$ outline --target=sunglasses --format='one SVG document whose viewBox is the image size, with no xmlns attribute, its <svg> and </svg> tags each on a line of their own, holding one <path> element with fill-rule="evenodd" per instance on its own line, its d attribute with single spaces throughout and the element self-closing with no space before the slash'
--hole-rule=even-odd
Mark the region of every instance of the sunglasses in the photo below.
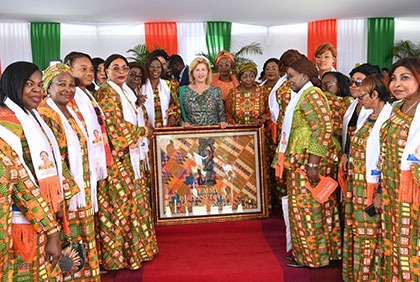
<svg viewBox="0 0 420 282">
<path fill-rule="evenodd" d="M 122 71 L 123 73 L 127 73 L 130 69 L 131 68 L 125 65 L 121 67 L 117 65 L 112 66 L 111 68 L 113 71 L 118 72 Z"/>
<path fill-rule="evenodd" d="M 134 72 L 130 72 L 129 74 L 130 78 L 140 78 L 141 79 L 143 77 L 142 74 L 137 74 L 137 73 L 133 71 Z"/>
<path fill-rule="evenodd" d="M 351 79 L 349 83 L 349 86 L 351 86 L 355 83 L 357 87 L 361 86 L 363 79 L 355 79 L 357 80 Z"/>
</svg>

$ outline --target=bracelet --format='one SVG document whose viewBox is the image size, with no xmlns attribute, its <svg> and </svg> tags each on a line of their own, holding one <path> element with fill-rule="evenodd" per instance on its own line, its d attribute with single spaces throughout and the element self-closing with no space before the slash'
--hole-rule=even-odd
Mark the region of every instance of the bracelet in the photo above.
<svg viewBox="0 0 420 282">
<path fill-rule="evenodd" d="M 314 163 L 309 163 L 306 165 L 310 168 L 315 168 L 319 167 L 319 165 Z"/>
<path fill-rule="evenodd" d="M 53 234 L 54 233 L 59 232 L 59 229 L 56 227 L 51 228 L 50 230 L 46 231 L 46 235 L 49 236 Z"/>
<path fill-rule="evenodd" d="M 144 128 L 144 135 L 146 138 L 149 134 L 149 130 L 147 126 L 142 127 Z"/>
</svg>

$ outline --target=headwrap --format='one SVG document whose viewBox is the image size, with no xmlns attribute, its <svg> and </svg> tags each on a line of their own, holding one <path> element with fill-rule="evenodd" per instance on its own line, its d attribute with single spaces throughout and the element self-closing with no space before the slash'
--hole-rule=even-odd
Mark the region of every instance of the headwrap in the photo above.
<svg viewBox="0 0 420 282">
<path fill-rule="evenodd" d="M 320 81 L 318 77 L 319 73 L 317 69 L 315 64 L 306 57 L 302 57 L 290 65 L 290 67 L 297 71 L 297 72 L 302 73 L 307 75 L 314 86 L 318 86 L 320 85 Z"/>
<path fill-rule="evenodd" d="M 67 72 L 73 75 L 71 69 L 68 65 L 62 63 L 58 63 L 58 64 L 53 65 L 44 70 L 42 80 L 43 80 L 43 84 L 45 91 L 48 91 L 48 89 L 53 79 L 57 76 L 63 73 Z"/>
<path fill-rule="evenodd" d="M 250 71 L 250 72 L 254 73 L 255 76 L 257 76 L 257 68 L 255 63 L 251 61 L 247 62 L 244 62 L 237 66 L 235 72 L 236 73 L 239 80 L 240 80 L 241 75 L 246 71 Z"/>
<path fill-rule="evenodd" d="M 368 63 L 364 63 L 364 64 L 358 66 L 354 68 L 353 69 L 350 73 L 350 77 L 353 76 L 354 73 L 358 72 L 363 74 L 366 76 L 370 75 L 371 74 L 379 74 L 381 73 L 379 67 L 376 65 L 372 65 Z"/>
<path fill-rule="evenodd" d="M 226 58 L 230 61 L 231 65 L 232 69 L 233 68 L 235 64 L 235 60 L 232 54 L 224 50 L 222 50 L 216 55 L 215 60 L 215 64 L 217 68 L 220 61 L 222 58 Z"/>
</svg>

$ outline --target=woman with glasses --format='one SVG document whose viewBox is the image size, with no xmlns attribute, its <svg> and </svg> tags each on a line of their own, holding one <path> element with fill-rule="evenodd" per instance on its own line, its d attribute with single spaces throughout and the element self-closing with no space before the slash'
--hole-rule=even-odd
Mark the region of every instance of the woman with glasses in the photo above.
<svg viewBox="0 0 420 282">
<path fill-rule="evenodd" d="M 383 78 L 378 74 L 371 74 L 364 79 L 360 87 L 359 102 L 365 108 L 371 110 L 371 113 L 363 124 L 356 129 L 350 143 L 347 182 L 347 191 L 344 196 L 345 218 L 343 256 L 343 281 L 379 281 L 380 252 L 383 250 L 380 244 L 381 229 L 380 214 L 375 214 L 373 204 L 374 196 L 378 191 L 380 173 L 377 166 L 380 150 L 380 130 L 383 124 L 389 117 L 393 107 L 389 104 L 390 97 Z"/>
<path fill-rule="evenodd" d="M 75 243 L 82 242 L 86 251 L 86 264 L 80 272 L 74 273 L 70 276 L 72 281 L 100 281 L 99 264 L 95 238 L 94 209 L 97 205 L 97 200 L 96 186 L 91 186 L 91 171 L 89 159 L 89 146 L 87 133 L 82 121 L 70 105 L 74 97 L 76 89 L 76 85 L 70 67 L 60 63 L 49 67 L 43 72 L 44 88 L 48 95 L 39 111 L 42 117 L 52 130 L 60 147 L 61 157 L 66 165 L 70 170 L 72 178 L 72 184 L 78 188 L 79 192 L 74 196 L 67 198 L 68 218 L 70 230 L 69 239 Z"/>
<path fill-rule="evenodd" d="M 179 86 L 178 82 L 174 80 L 170 81 L 161 78 L 163 67 L 162 63 L 158 57 L 150 57 L 146 65 L 146 74 L 147 78 L 145 83 L 141 89 L 141 93 L 146 96 L 146 100 L 144 104 L 146 108 L 150 124 L 155 128 L 162 127 L 175 126 L 179 125 L 181 112 L 179 104 L 179 99 L 177 94 Z"/>
<path fill-rule="evenodd" d="M 334 67 L 334 65 L 337 55 L 337 51 L 335 47 L 331 44 L 330 43 L 326 43 L 318 46 L 314 52 L 316 63 L 317 68 L 319 72 L 319 77 L 322 78 L 323 74 L 327 72 L 329 72 L 336 71 Z"/>
<path fill-rule="evenodd" d="M 213 74 L 212 81 L 212 85 L 221 89 L 222 97 L 225 104 L 228 95 L 230 90 L 235 89 L 239 84 L 239 82 L 235 75 L 232 72 L 234 68 L 235 64 L 235 60 L 232 54 L 224 50 L 222 50 L 216 55 L 215 60 L 215 66 L 218 72 L 218 73 Z M 225 108 L 226 110 L 226 105 Z"/>
<path fill-rule="evenodd" d="M 350 73 L 350 80 L 349 84 L 351 96 L 355 99 L 348 108 L 345 113 L 343 117 L 342 132 L 342 140 L 341 144 L 342 150 L 342 155 L 339 162 L 339 169 L 343 171 L 344 174 L 347 171 L 348 153 L 349 152 L 350 140 L 357 126 L 363 123 L 369 115 L 371 111 L 364 109 L 358 98 L 360 94 L 360 87 L 364 78 L 371 74 L 380 74 L 380 70 L 378 66 L 375 66 L 368 63 L 365 63 L 354 68 Z"/>
<path fill-rule="evenodd" d="M 380 141 L 380 158 L 382 199 L 374 204 L 378 212 L 382 212 L 383 240 L 383 268 L 382 281 L 420 281 L 420 249 L 419 245 L 420 231 L 420 164 L 419 160 L 420 140 L 420 58 L 411 57 L 402 59 L 393 64 L 389 72 L 390 76 L 389 89 L 393 95 L 398 101 L 394 102 L 394 108 L 390 118 L 384 124 L 381 130 Z"/>
<path fill-rule="evenodd" d="M 146 126 L 142 109 L 136 105 L 137 98 L 133 91 L 127 86 L 126 81 L 130 68 L 126 58 L 118 54 L 113 54 L 107 58 L 104 64 L 108 79 L 106 83 L 102 84 L 98 91 L 99 103 L 105 114 L 105 119 L 108 136 L 111 143 L 113 160 L 109 168 L 108 177 L 98 191 L 99 211 L 98 215 L 102 265 L 104 269 L 112 270 L 128 268 L 133 270 L 140 268 L 141 262 L 151 260 L 158 252 L 156 239 L 150 207 L 149 195 L 150 189 L 145 173 L 148 168 L 148 140 L 152 133 L 152 129 Z"/>
<path fill-rule="evenodd" d="M 145 73 L 144 68 L 140 63 L 136 62 L 130 62 L 128 65 L 130 68 L 126 83 L 135 93 L 137 96 L 139 95 L 141 90 L 141 86 L 145 83 L 147 78 L 146 77 Z"/>
</svg>

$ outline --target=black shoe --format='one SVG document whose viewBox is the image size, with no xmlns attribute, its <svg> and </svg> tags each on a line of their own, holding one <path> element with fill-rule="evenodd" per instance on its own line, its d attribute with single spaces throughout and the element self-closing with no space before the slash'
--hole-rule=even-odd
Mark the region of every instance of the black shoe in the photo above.
<svg viewBox="0 0 420 282">
<path fill-rule="evenodd" d="M 304 265 L 299 263 L 294 260 L 292 261 L 291 262 L 286 264 L 287 266 L 295 268 L 303 268 L 307 266 Z"/>
<path fill-rule="evenodd" d="M 287 255 L 286 254 L 285 259 L 292 262 L 293 260 L 294 262 L 294 257 L 291 255 Z"/>
</svg>

